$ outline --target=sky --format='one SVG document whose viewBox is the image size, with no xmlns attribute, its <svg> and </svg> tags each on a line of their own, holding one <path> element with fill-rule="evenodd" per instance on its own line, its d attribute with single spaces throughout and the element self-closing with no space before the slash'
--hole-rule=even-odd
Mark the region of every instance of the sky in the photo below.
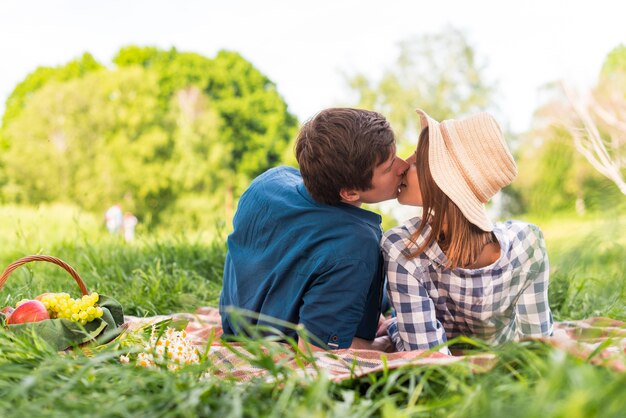
<svg viewBox="0 0 626 418">
<path fill-rule="evenodd" d="M 518 132 L 526 130 L 541 99 L 541 86 L 556 80 L 565 80 L 582 89 L 593 86 L 606 55 L 616 46 L 626 43 L 626 2 L 615 0 L 528 0 L 524 1 L 468 0 L 325 0 L 307 1 L 285 0 L 204 0 L 114 0 L 100 1 L 78 0 L 0 0 L 0 115 L 4 110 L 4 102 L 17 83 L 38 66 L 58 66 L 89 51 L 101 63 L 110 66 L 112 58 L 121 47 L 132 44 L 195 52 L 212 58 L 221 48 L 237 51 L 274 82 L 294 114 L 303 122 L 324 107 L 344 104 L 352 98 L 345 78 L 360 72 L 375 80 L 396 61 L 399 41 L 452 28 L 463 30 L 475 51 L 487 63 L 485 77 L 497 85 L 498 117 L 505 128 Z"/>
</svg>

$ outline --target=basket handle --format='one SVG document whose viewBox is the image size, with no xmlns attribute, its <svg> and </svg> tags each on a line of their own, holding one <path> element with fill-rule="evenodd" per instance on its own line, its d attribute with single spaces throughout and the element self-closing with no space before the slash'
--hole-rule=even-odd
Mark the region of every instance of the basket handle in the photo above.
<svg viewBox="0 0 626 418">
<path fill-rule="evenodd" d="M 88 295 L 89 293 L 83 281 L 76 271 L 69 265 L 63 261 L 55 257 L 46 255 L 33 255 L 29 256 L 26 256 L 15 261 L 8 266 L 6 268 L 0 277 L 0 289 L 3 287 L 9 276 L 12 271 L 25 264 L 34 261 L 46 261 L 58 265 L 67 271 L 74 279 L 77 283 L 83 295 Z"/>
</svg>

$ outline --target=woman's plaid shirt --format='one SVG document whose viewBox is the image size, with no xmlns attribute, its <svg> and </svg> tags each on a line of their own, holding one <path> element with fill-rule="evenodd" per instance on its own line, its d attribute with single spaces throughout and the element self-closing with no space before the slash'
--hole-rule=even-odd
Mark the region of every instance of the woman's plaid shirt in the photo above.
<svg viewBox="0 0 626 418">
<path fill-rule="evenodd" d="M 381 240 L 388 280 L 387 289 L 397 316 L 397 324 L 390 325 L 389 332 L 398 350 L 403 351 L 432 348 L 460 335 L 473 336 L 492 343 L 500 343 L 525 337 L 549 336 L 553 332 L 553 321 L 548 301 L 549 264 L 543 236 L 538 226 L 516 221 L 495 224 L 494 233 L 500 243 L 501 256 L 494 264 L 478 269 L 445 269 L 446 257 L 435 241 L 424 253 L 412 258 L 409 253 L 417 248 L 414 244 L 407 250 L 412 235 L 421 222 L 421 218 L 413 218 L 402 225 L 386 232 Z M 418 247 L 425 240 L 430 230 L 428 225 L 417 240 Z"/>
</svg>

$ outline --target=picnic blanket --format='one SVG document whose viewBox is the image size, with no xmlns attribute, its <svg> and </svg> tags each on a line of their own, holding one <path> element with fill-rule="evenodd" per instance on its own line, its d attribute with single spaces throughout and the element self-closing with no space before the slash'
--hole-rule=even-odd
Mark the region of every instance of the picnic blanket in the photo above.
<svg viewBox="0 0 626 418">
<path fill-rule="evenodd" d="M 305 365 L 286 349 L 274 360 L 284 365 L 291 366 L 299 373 L 312 376 L 322 372 L 327 373 L 332 381 L 340 381 L 357 378 L 372 373 L 406 366 L 435 365 L 443 365 L 464 362 L 476 372 L 488 371 L 496 362 L 495 354 L 488 353 L 452 356 L 430 351 L 416 351 L 392 353 L 383 353 L 378 351 L 349 349 L 315 352 L 313 354 L 315 361 Z M 132 316 L 125 316 L 125 327 L 130 330 L 138 329 L 147 325 L 170 319 L 188 321 L 185 330 L 190 341 L 203 350 L 211 340 L 209 356 L 214 367 L 214 373 L 244 381 L 268 374 L 268 370 L 253 360 L 255 356 L 244 347 L 234 344 L 222 345 L 218 337 L 222 334 L 220 314 L 216 308 L 204 307 L 199 309 L 194 313 L 180 313 L 140 318 Z M 597 317 L 583 320 L 559 322 L 555 324 L 554 336 L 540 339 L 554 347 L 596 364 L 608 367 L 618 372 L 626 372 L 626 323 L 608 318 Z"/>
</svg>

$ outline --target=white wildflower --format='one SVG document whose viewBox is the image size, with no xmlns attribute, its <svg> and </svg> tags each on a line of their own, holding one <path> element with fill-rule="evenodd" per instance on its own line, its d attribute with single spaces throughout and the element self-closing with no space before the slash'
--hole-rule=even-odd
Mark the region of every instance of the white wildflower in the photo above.
<svg viewBox="0 0 626 418">
<path fill-rule="evenodd" d="M 164 333 L 159 334 L 154 326 L 149 341 L 144 347 L 144 352 L 139 353 L 136 364 L 143 367 L 165 366 L 169 370 L 174 371 L 179 370 L 181 365 L 195 364 L 199 364 L 199 354 L 197 349 L 187 338 L 187 333 L 183 330 L 178 332 L 173 328 L 168 327 Z M 120 362 L 127 363 L 131 360 L 126 356 L 120 356 Z"/>
</svg>

